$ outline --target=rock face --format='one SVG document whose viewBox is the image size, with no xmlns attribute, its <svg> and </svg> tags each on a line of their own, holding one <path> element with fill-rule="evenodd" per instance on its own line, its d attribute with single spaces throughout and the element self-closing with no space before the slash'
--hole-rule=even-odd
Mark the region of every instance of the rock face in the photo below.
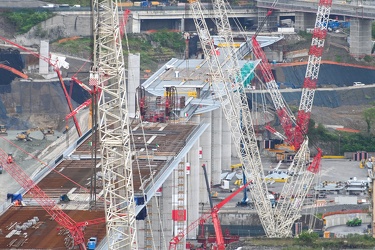
<svg viewBox="0 0 375 250">
<path fill-rule="evenodd" d="M 0 87 L 0 115 L 2 123 L 6 125 L 8 129 L 26 129 L 37 126 L 41 127 L 52 126 L 56 128 L 63 125 L 66 114 L 70 113 L 66 98 L 59 82 L 33 82 L 15 81 L 9 85 Z M 85 98 L 83 94 L 76 93 L 81 90 L 74 91 L 76 95 L 81 97 L 76 99 L 80 102 Z M 72 101 L 75 109 L 78 104 L 73 99 Z"/>
</svg>

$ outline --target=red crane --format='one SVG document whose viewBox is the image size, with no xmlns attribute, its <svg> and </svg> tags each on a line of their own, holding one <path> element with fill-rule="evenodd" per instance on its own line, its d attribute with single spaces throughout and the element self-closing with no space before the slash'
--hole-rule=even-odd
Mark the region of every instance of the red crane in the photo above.
<svg viewBox="0 0 375 250">
<path fill-rule="evenodd" d="M 44 60 L 45 61 L 54 68 L 54 70 L 57 74 L 58 77 L 68 104 L 70 112 L 73 112 L 73 107 L 68 93 L 66 88 L 62 77 L 61 72 L 56 62 L 52 62 L 50 58 L 44 56 L 30 50 L 24 47 L 5 38 L 0 36 L 0 39 L 10 44 L 15 46 L 20 49 L 29 53 L 40 59 Z M 79 136 L 83 136 L 77 119 L 73 114 L 73 119 L 77 132 Z"/>
<path fill-rule="evenodd" d="M 56 205 L 55 201 L 49 198 L 45 192 L 37 186 L 37 185 L 23 170 L 19 165 L 15 163 L 12 157 L 11 161 L 8 160 L 9 156 L 6 152 L 0 149 L 0 163 L 9 174 L 21 185 L 24 190 L 28 191 L 32 196 L 47 213 L 61 226 L 67 229 L 70 233 L 73 241 L 71 246 L 79 246 L 80 249 L 86 249 L 85 242 L 84 233 L 83 231 L 85 227 L 89 225 L 100 224 L 105 222 L 105 218 L 101 218 L 80 222 L 76 222 L 71 218 L 62 210 Z"/>
<path fill-rule="evenodd" d="M 330 12 L 332 4 L 332 0 L 319 0 L 314 29 L 309 54 L 308 62 L 305 76 L 302 88 L 302 92 L 297 121 L 295 118 L 288 110 L 279 91 L 270 66 L 264 52 L 257 41 L 256 37 L 268 18 L 272 13 L 272 9 L 267 12 L 266 16 L 263 20 L 254 36 L 252 38 L 253 52 L 256 57 L 261 60 L 260 65 L 261 71 L 266 82 L 267 87 L 272 99 L 286 138 L 283 138 L 289 145 L 294 146 L 295 151 L 299 149 L 304 140 L 304 138 L 308 131 L 308 124 L 310 119 L 314 96 L 320 67 L 321 57 L 323 52 Z M 274 0 L 272 7 L 276 6 L 277 0 Z M 274 129 L 267 127 L 267 129 L 274 133 Z"/>
<path fill-rule="evenodd" d="M 206 221 L 211 217 L 214 225 L 217 243 L 217 249 L 225 249 L 225 243 L 221 228 L 219 219 L 217 214 L 222 207 L 234 197 L 249 185 L 251 181 L 247 183 L 232 193 L 217 205 L 213 206 L 211 196 L 210 190 L 208 184 L 207 174 L 206 172 L 205 165 L 202 165 L 203 170 L 204 169 L 207 188 L 208 190 L 211 209 L 210 213 L 206 213 L 193 222 L 187 227 L 185 231 L 177 235 L 170 241 L 169 246 L 169 250 L 175 250 L 177 245 L 181 240 L 185 238 L 187 234 L 197 227 L 199 225 Z"/>
<path fill-rule="evenodd" d="M 28 79 L 28 76 L 22 72 L 15 69 L 9 66 L 2 64 L 0 64 L 0 68 L 7 70 L 20 77 L 24 79 Z"/>
</svg>

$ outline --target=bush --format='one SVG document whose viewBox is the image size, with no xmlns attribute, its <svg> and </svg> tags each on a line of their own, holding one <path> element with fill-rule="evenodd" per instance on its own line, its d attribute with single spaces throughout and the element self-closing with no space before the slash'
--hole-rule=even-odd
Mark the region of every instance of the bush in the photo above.
<svg viewBox="0 0 375 250">
<path fill-rule="evenodd" d="M 306 245 L 310 245 L 314 243 L 319 237 L 317 233 L 313 232 L 303 231 L 298 237 L 298 241 L 303 244 Z"/>
<path fill-rule="evenodd" d="M 28 32 L 31 28 L 40 23 L 52 17 L 54 14 L 50 12 L 46 11 L 37 11 L 27 10 L 24 10 L 20 11 L 8 12 L 4 13 L 4 15 L 16 28 L 16 32 L 20 34 L 22 34 Z"/>
</svg>

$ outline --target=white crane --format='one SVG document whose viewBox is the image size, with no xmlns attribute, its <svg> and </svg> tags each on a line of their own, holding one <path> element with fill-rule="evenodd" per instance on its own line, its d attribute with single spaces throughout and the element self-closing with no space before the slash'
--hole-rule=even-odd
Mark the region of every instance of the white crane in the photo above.
<svg viewBox="0 0 375 250">
<path fill-rule="evenodd" d="M 97 127 L 99 131 L 101 159 L 103 178 L 104 198 L 108 249 L 137 249 L 136 218 L 134 196 L 133 178 L 131 162 L 129 120 L 128 116 L 124 61 L 120 33 L 117 0 L 92 0 L 92 7 L 94 46 L 93 64 L 90 73 L 89 85 L 92 85 L 96 93 L 100 93 L 98 107 L 99 119 Z"/>
<path fill-rule="evenodd" d="M 312 106 L 320 67 L 321 57 L 323 52 L 325 39 L 327 32 L 330 11 L 332 4 L 332 0 L 320 0 L 319 2 L 313 34 L 305 77 L 302 90 L 302 94 L 299 109 L 297 120 L 297 125 L 294 130 L 293 141 L 293 145 L 297 148 L 301 147 L 297 153 L 292 163 L 290 171 L 294 173 L 283 187 L 280 197 L 284 197 L 278 204 L 275 211 L 277 224 L 277 230 L 281 237 L 290 236 L 291 230 L 294 222 L 299 218 L 303 203 L 307 193 L 311 186 L 317 172 L 318 172 L 322 153 L 320 148 L 309 166 L 309 150 L 307 150 L 308 139 L 305 136 L 308 129 L 308 123 L 310 119 Z"/>
<path fill-rule="evenodd" d="M 246 95 L 242 83 L 243 79 L 239 73 L 239 67 L 232 61 L 228 65 L 222 65 L 216 52 L 209 30 L 205 21 L 200 2 L 191 0 L 190 5 L 193 15 L 194 22 L 196 27 L 203 51 L 208 65 L 215 97 L 220 101 L 223 112 L 230 128 L 233 141 L 242 164 L 243 164 L 247 179 L 252 180 L 254 184 L 250 187 L 252 196 L 254 200 L 254 204 L 260 218 L 263 227 L 267 236 L 274 237 L 275 233 L 274 224 L 274 218 L 271 204 L 268 198 L 267 184 L 263 180 L 263 168 L 251 117 Z M 217 28 L 225 32 L 230 32 L 226 25 Z M 216 8 L 225 8 L 225 4 L 217 2 L 218 6 Z M 221 14 L 217 12 L 217 18 L 222 18 Z M 232 47 L 228 42 L 228 48 Z"/>
</svg>

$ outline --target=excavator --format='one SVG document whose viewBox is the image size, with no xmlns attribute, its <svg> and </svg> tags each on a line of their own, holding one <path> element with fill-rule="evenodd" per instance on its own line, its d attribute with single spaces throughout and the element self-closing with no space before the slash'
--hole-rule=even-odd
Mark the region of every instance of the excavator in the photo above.
<svg viewBox="0 0 375 250">
<path fill-rule="evenodd" d="M 17 134 L 17 137 L 16 135 L 17 140 L 28 141 L 32 141 L 32 138 L 29 136 L 31 132 L 38 131 L 42 132 L 43 135 L 43 139 L 45 139 L 47 135 L 53 135 L 54 133 L 54 129 L 51 127 L 47 127 L 47 129 L 36 127 L 34 128 L 28 129 L 28 130 Z"/>
</svg>

